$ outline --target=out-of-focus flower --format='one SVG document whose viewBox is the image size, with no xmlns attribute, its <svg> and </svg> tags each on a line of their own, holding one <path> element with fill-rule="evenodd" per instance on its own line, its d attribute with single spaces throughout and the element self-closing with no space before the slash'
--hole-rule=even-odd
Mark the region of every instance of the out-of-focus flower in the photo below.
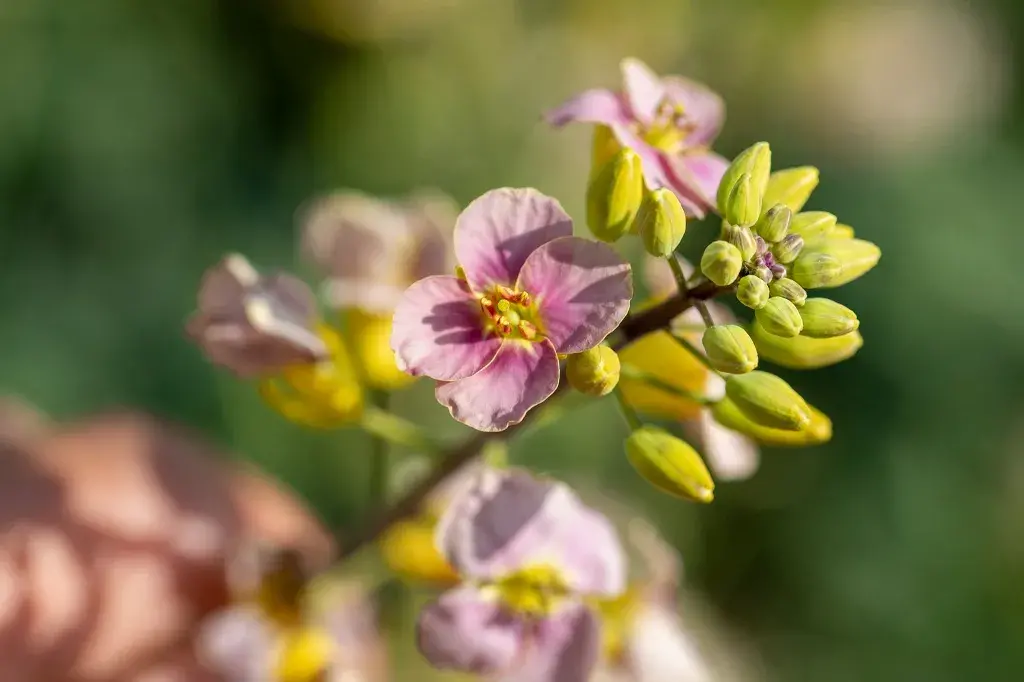
<svg viewBox="0 0 1024 682">
<path fill-rule="evenodd" d="M 600 627 L 585 598 L 614 598 L 625 589 L 625 555 L 613 528 L 606 518 L 588 507 L 564 484 L 541 480 L 524 471 L 485 469 L 459 494 L 442 518 L 436 539 L 441 550 L 467 582 L 442 594 L 422 611 L 416 628 L 419 649 L 435 667 L 477 674 L 509 682 L 587 682 L 599 656 Z"/>
<path fill-rule="evenodd" d="M 0 445 L 21 445 L 30 442 L 47 433 L 50 427 L 50 421 L 48 417 L 23 399 L 13 396 L 0 396 Z"/>
<path fill-rule="evenodd" d="M 659 77 L 646 65 L 634 57 L 621 61 L 623 85 L 620 92 L 603 89 L 588 89 L 546 115 L 549 123 L 559 127 L 572 122 L 596 123 L 594 169 L 602 168 L 619 146 L 631 149 L 641 157 L 645 179 L 649 189 L 667 188 L 673 191 L 688 214 L 699 218 L 715 208 L 718 185 L 729 161 L 708 150 L 721 129 L 725 113 L 724 103 L 718 95 L 702 84 L 677 76 Z"/>
<path fill-rule="evenodd" d="M 578 353 L 595 346 L 617 327 L 627 312 L 632 290 L 630 267 L 610 246 L 572 236 L 572 221 L 556 200 L 533 189 L 492 189 L 471 203 L 460 215 L 455 229 L 454 248 L 463 276 L 433 276 L 421 280 L 407 289 L 395 312 L 391 342 L 399 367 L 412 374 L 437 379 L 436 397 L 458 421 L 483 431 L 499 431 L 522 420 L 528 411 L 551 395 L 559 382 L 558 354 Z"/>
<path fill-rule="evenodd" d="M 751 325 L 751 335 L 760 357 L 774 364 L 791 369 L 816 369 L 838 363 L 851 357 L 863 346 L 863 338 L 858 330 L 838 337 L 823 339 L 811 338 L 803 335 L 790 338 L 781 337 L 768 333 L 756 322 Z"/>
</svg>

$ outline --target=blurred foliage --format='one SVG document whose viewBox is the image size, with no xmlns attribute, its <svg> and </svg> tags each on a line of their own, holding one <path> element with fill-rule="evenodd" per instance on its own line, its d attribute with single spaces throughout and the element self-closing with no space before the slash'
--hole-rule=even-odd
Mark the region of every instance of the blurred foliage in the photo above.
<svg viewBox="0 0 1024 682">
<path fill-rule="evenodd" d="M 64 418 L 127 404 L 194 425 L 296 487 L 331 524 L 354 524 L 365 502 L 366 444 L 360 433 L 304 434 L 265 410 L 252 389 L 208 367 L 180 329 L 202 270 L 230 249 L 245 252 L 260 266 L 294 266 L 294 208 L 317 191 L 344 186 L 391 194 L 436 184 L 464 202 L 493 186 L 529 184 L 557 196 L 581 218 L 589 145 L 584 129 L 555 134 L 540 125 L 540 112 L 580 88 L 616 82 L 618 58 L 635 53 L 659 70 L 707 79 L 730 102 L 723 152 L 734 153 L 756 139 L 771 139 L 777 166 L 814 163 L 823 171 L 811 208 L 827 208 L 884 249 L 879 268 L 838 295 L 859 313 L 866 345 L 853 360 L 813 374 L 781 373 L 835 421 L 835 442 L 809 451 L 770 452 L 753 481 L 718 486 L 716 502 L 705 509 L 650 494 L 621 454 L 622 428 L 604 399 L 515 444 L 513 459 L 578 481 L 651 514 L 685 553 L 689 581 L 761 655 L 768 678 L 792 680 L 1012 679 L 1024 666 L 1024 504 L 1024 391 L 1024 299 L 1016 293 L 1018 259 L 1024 247 L 1016 215 L 1024 173 L 1020 46 L 1009 41 L 1024 25 L 1024 6 L 1007 0 L 985 3 L 732 0 L 718 3 L 592 0 L 381 0 L 252 1 L 4 0 L 0 6 L 0 371 L 3 387 Z M 454 436 L 459 430 L 420 384 L 399 397 L 398 409 Z M 885 60 L 832 59 L 832 43 L 856 55 L 884 48 Z M 695 225 L 683 248 L 696 254 L 712 228 Z M 858 24 L 850 16 L 896 8 L 912 21 L 882 14 Z M 954 73 L 934 59 L 936 39 L 947 59 L 966 66 Z"/>
</svg>

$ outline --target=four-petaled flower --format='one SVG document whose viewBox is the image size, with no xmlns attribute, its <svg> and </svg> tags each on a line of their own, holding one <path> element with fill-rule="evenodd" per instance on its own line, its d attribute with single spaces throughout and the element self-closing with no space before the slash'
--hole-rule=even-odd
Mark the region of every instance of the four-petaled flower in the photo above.
<svg viewBox="0 0 1024 682">
<path fill-rule="evenodd" d="M 599 657 L 601 626 L 584 599 L 588 597 L 614 598 L 625 588 L 625 556 L 614 529 L 605 517 L 584 505 L 565 484 L 537 479 L 525 471 L 485 469 L 457 495 L 441 520 L 436 538 L 440 549 L 465 582 L 443 594 L 422 611 L 417 626 L 417 645 L 434 667 L 488 676 L 504 682 L 586 682 Z"/>
<path fill-rule="evenodd" d="M 593 123 L 610 129 L 617 144 L 634 150 L 641 157 L 645 179 L 650 190 L 665 186 L 673 191 L 688 214 L 698 218 L 715 209 L 717 189 L 729 161 L 708 150 L 720 131 L 724 118 L 724 103 L 718 95 L 702 84 L 677 76 L 659 77 L 642 62 L 634 58 L 626 58 L 621 63 L 623 86 L 621 93 L 605 89 L 587 90 L 547 114 L 547 121 L 559 127 L 571 122 Z"/>
<path fill-rule="evenodd" d="M 578 353 L 595 346 L 617 327 L 627 312 L 632 291 L 630 266 L 608 245 L 572 236 L 572 221 L 556 200 L 533 189 L 495 189 L 474 200 L 458 217 L 454 235 L 454 248 L 463 276 L 436 276 L 424 278 L 409 288 L 396 308 L 391 343 L 398 366 L 411 374 L 437 379 L 436 397 L 457 420 L 482 431 L 499 431 L 522 420 L 527 411 L 551 395 L 559 383 L 558 354 Z"/>
</svg>

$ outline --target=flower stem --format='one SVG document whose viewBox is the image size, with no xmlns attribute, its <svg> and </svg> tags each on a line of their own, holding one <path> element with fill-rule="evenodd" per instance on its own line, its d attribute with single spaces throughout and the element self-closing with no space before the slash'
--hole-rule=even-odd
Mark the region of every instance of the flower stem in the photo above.
<svg viewBox="0 0 1024 682">
<path fill-rule="evenodd" d="M 617 400 L 621 412 L 631 430 L 634 431 L 642 427 L 643 424 L 636 412 L 628 403 L 620 387 L 616 387 L 613 392 Z"/>
<path fill-rule="evenodd" d="M 386 410 L 378 404 L 365 406 L 360 424 L 364 430 L 378 440 L 394 445 L 404 446 L 419 453 L 433 456 L 440 454 L 444 451 L 444 445 L 428 436 L 419 426 Z"/>
<path fill-rule="evenodd" d="M 671 254 L 667 259 L 677 284 L 680 294 L 686 297 L 689 292 L 689 287 L 686 276 L 682 269 L 682 266 L 675 254 Z M 694 304 L 698 310 L 706 326 L 711 327 L 715 324 L 705 303 L 698 299 Z"/>
<path fill-rule="evenodd" d="M 712 365 L 706 355 L 702 352 L 688 340 L 679 334 L 670 331 L 670 336 L 680 345 L 688 351 L 711 372 L 715 373 L 719 373 Z"/>
<path fill-rule="evenodd" d="M 668 383 L 656 376 L 650 373 L 631 365 L 623 364 L 620 370 L 620 375 L 623 377 L 643 382 L 654 388 L 686 399 L 701 405 L 712 405 L 716 403 L 716 400 L 695 393 L 674 385 Z"/>
</svg>

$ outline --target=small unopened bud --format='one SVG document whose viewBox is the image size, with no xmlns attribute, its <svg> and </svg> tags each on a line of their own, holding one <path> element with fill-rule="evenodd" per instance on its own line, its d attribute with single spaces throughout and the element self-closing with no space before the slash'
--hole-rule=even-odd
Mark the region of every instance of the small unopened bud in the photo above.
<svg viewBox="0 0 1024 682">
<path fill-rule="evenodd" d="M 803 288 L 793 280 L 788 278 L 781 278 L 773 281 L 769 286 L 770 295 L 780 297 L 788 300 L 798 307 L 802 306 L 807 299 L 807 293 Z"/>
<path fill-rule="evenodd" d="M 744 173 L 738 178 L 728 197 L 723 215 L 727 221 L 734 225 L 743 227 L 752 226 L 759 218 L 761 207 L 761 199 L 754 189 L 752 175 Z"/>
<path fill-rule="evenodd" d="M 844 224 L 837 224 L 827 236 L 830 238 L 839 239 L 852 239 L 856 236 L 854 230 L 850 225 Z"/>
<path fill-rule="evenodd" d="M 636 217 L 636 228 L 640 235 L 647 251 L 650 255 L 661 258 L 666 258 L 672 255 L 686 232 L 686 219 L 684 211 L 675 193 L 666 188 L 659 188 L 645 194 Z"/>
<path fill-rule="evenodd" d="M 841 286 L 860 277 L 874 267 L 880 258 L 881 253 L 878 246 L 866 240 L 841 238 L 837 239 L 830 238 L 815 243 L 813 248 L 806 248 L 794 262 L 791 270 L 793 279 L 806 288 L 828 288 Z"/>
<path fill-rule="evenodd" d="M 813 298 L 807 300 L 800 310 L 800 314 L 803 321 L 803 329 L 801 333 L 805 336 L 819 339 L 843 336 L 857 330 L 859 326 L 859 321 L 854 311 L 832 300 L 823 298 Z"/>
<path fill-rule="evenodd" d="M 790 430 L 774 428 L 759 424 L 748 418 L 731 399 L 726 398 L 717 402 L 712 408 L 712 414 L 717 422 L 729 429 L 740 433 L 765 446 L 786 447 L 798 447 L 818 445 L 829 441 L 832 436 L 832 424 L 827 416 L 812 406 L 807 405 L 810 415 L 810 422 L 805 428 L 798 430 Z"/>
<path fill-rule="evenodd" d="M 618 383 L 620 374 L 620 362 L 617 354 L 609 347 L 602 344 L 583 352 L 570 355 L 566 365 L 566 376 L 571 386 L 578 391 L 585 394 L 595 396 L 602 396 L 611 392 Z"/>
<path fill-rule="evenodd" d="M 754 275 L 766 283 L 770 283 L 774 278 L 770 268 L 766 266 L 758 266 L 754 271 Z"/>
<path fill-rule="evenodd" d="M 729 242 L 719 240 L 710 243 L 703 253 L 700 264 L 702 273 L 718 286 L 727 286 L 733 283 L 739 275 L 743 265 L 742 255 L 738 248 Z"/>
<path fill-rule="evenodd" d="M 642 164 L 639 156 L 631 149 L 622 148 L 612 158 L 594 177 L 587 188 L 587 223 L 592 233 L 597 239 L 607 242 L 614 242 L 626 234 L 631 228 L 642 199 L 643 187 Z"/>
<path fill-rule="evenodd" d="M 769 333 L 784 337 L 795 337 L 802 331 L 803 323 L 799 311 L 793 303 L 782 297 L 772 296 L 764 306 L 755 312 L 755 316 L 759 324 Z"/>
<path fill-rule="evenodd" d="M 732 224 L 748 226 L 757 220 L 758 215 L 748 222 L 734 220 L 729 217 L 730 212 L 727 208 L 742 175 L 749 175 L 749 186 L 746 191 L 749 195 L 749 201 L 755 202 L 759 213 L 770 175 L 771 161 L 771 151 L 767 142 L 759 142 L 740 153 L 731 163 L 724 173 L 717 192 L 717 201 L 720 213 Z"/>
<path fill-rule="evenodd" d="M 787 270 L 785 266 L 779 263 L 773 263 L 769 268 L 773 276 L 773 280 L 785 278 L 787 274 Z"/>
<path fill-rule="evenodd" d="M 863 345 L 863 339 L 858 330 L 838 337 L 819 339 L 801 335 L 789 338 L 782 337 L 766 332 L 756 321 L 751 327 L 750 333 L 761 358 L 776 365 L 790 369 L 804 370 L 817 369 L 835 364 L 852 357 Z"/>
<path fill-rule="evenodd" d="M 756 348 L 748 333 L 740 325 L 714 325 L 706 329 L 702 338 L 702 344 L 708 359 L 715 369 L 732 374 L 744 374 L 757 368 L 758 358 Z"/>
<path fill-rule="evenodd" d="M 753 371 L 746 374 L 730 376 L 726 382 L 726 394 L 747 417 L 756 423 L 779 429 L 798 430 L 806 428 L 810 424 L 811 418 L 809 407 L 802 397 L 787 383 L 775 375 L 761 371 Z"/>
<path fill-rule="evenodd" d="M 776 204 L 768 209 L 756 224 L 755 229 L 759 235 L 769 242 L 773 243 L 781 241 L 788 233 L 793 213 L 785 204 Z"/>
<path fill-rule="evenodd" d="M 746 275 L 740 279 L 737 285 L 736 294 L 737 299 L 746 307 L 756 310 L 764 306 L 768 301 L 770 296 L 769 285 L 765 283 L 763 279 L 755 275 Z"/>
<path fill-rule="evenodd" d="M 819 182 L 819 172 L 817 168 L 810 166 L 804 166 L 776 171 L 770 175 L 764 199 L 765 204 L 771 206 L 780 203 L 786 205 L 794 212 L 800 211 Z"/>
<path fill-rule="evenodd" d="M 790 234 L 774 245 L 772 249 L 773 256 L 777 262 L 784 264 L 792 263 L 798 256 L 804 247 L 806 241 L 800 235 Z"/>
<path fill-rule="evenodd" d="M 736 246 L 739 250 L 745 263 L 754 258 L 757 248 L 757 243 L 754 234 L 749 228 L 733 226 L 723 223 L 723 239 Z"/>
<path fill-rule="evenodd" d="M 797 234 L 808 240 L 827 235 L 835 228 L 837 221 L 836 215 L 822 211 L 808 211 L 794 214 L 789 226 L 789 234 Z"/>
<path fill-rule="evenodd" d="M 641 476 L 654 487 L 670 495 L 697 502 L 710 503 L 713 499 L 714 483 L 703 461 L 694 448 L 684 441 L 657 427 L 643 426 L 633 432 L 625 442 L 627 458 Z"/>
</svg>

